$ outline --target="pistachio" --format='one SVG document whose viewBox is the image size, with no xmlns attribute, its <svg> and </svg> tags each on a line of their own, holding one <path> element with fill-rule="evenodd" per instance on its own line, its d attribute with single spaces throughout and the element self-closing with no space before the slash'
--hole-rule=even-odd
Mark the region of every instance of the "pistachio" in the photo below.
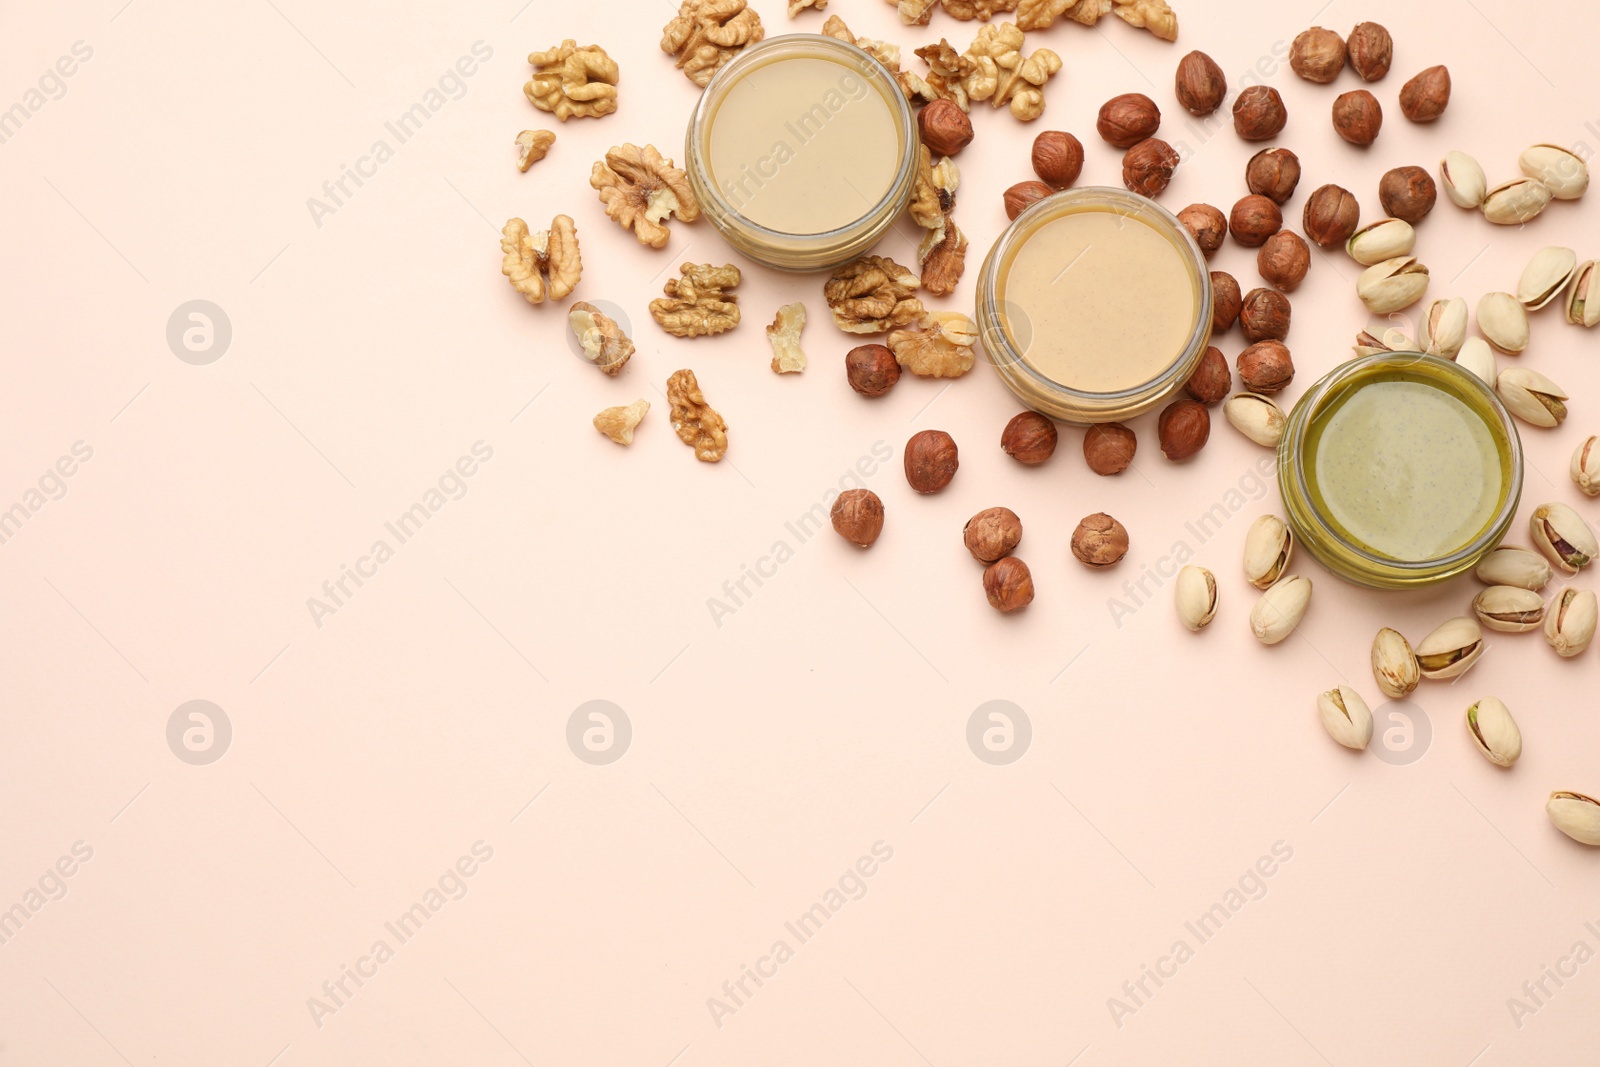
<svg viewBox="0 0 1600 1067">
<path fill-rule="evenodd" d="M 1547 814 L 1552 824 L 1559 830 L 1579 843 L 1600 847 L 1600 801 L 1580 793 L 1569 791 L 1555 791 L 1550 794 L 1547 804 Z"/>
<path fill-rule="evenodd" d="M 1529 327 L 1526 310 L 1510 293 L 1494 292 L 1482 296 L 1477 305 L 1476 313 L 1479 330 L 1494 347 L 1509 354 L 1517 354 L 1525 350 L 1529 341 Z"/>
<path fill-rule="evenodd" d="M 1421 677 L 1419 664 L 1410 644 L 1402 634 L 1392 628 L 1382 628 L 1374 639 L 1371 657 L 1373 676 L 1381 692 L 1392 699 L 1402 699 L 1417 688 Z"/>
<path fill-rule="evenodd" d="M 1573 276 L 1577 265 L 1577 257 L 1572 249 L 1559 246 L 1548 246 L 1536 253 L 1524 269 L 1517 285 L 1516 298 L 1529 310 L 1541 309 L 1562 293 Z"/>
<path fill-rule="evenodd" d="M 1569 200 L 1581 197 L 1587 188 L 1589 177 L 1586 162 L 1575 153 L 1558 145 L 1539 144 L 1526 149 L 1519 158 L 1519 167 L 1525 175 L 1538 180 L 1548 188 L 1555 199 Z"/>
<path fill-rule="evenodd" d="M 1512 414 L 1533 426 L 1551 429 L 1564 421 L 1567 411 L 1564 401 L 1569 398 L 1558 385 L 1545 376 L 1528 368 L 1517 366 L 1502 370 L 1497 377 L 1497 390 L 1503 403 Z"/>
<path fill-rule="evenodd" d="M 1472 602 L 1472 609 L 1482 625 L 1499 632 L 1525 632 L 1539 628 L 1544 618 L 1545 607 L 1543 599 L 1536 591 L 1512 585 L 1494 585 L 1480 592 Z"/>
<path fill-rule="evenodd" d="M 1476 209 L 1482 204 L 1487 188 L 1485 173 L 1475 159 L 1459 151 L 1451 151 L 1440 162 L 1440 186 L 1453 204 L 1465 209 Z"/>
<path fill-rule="evenodd" d="M 1499 767 L 1511 767 L 1522 753 L 1522 741 L 1519 729 L 1505 704 L 1496 697 L 1483 697 L 1467 709 L 1466 722 L 1470 736 L 1486 759 Z"/>
<path fill-rule="evenodd" d="M 1394 218 L 1382 218 L 1356 231 L 1346 242 L 1346 252 L 1361 265 L 1370 266 L 1395 257 L 1408 255 L 1415 246 L 1415 229 L 1410 223 Z"/>
<path fill-rule="evenodd" d="M 1388 314 L 1402 309 L 1419 300 L 1426 291 L 1429 281 L 1428 268 L 1412 256 L 1396 256 L 1371 265 L 1357 279 L 1357 295 L 1372 314 Z"/>
<path fill-rule="evenodd" d="M 1237 431 L 1256 444 L 1271 448 L 1277 448 L 1282 439 L 1286 423 L 1286 416 L 1276 403 L 1267 397 L 1256 393 L 1244 392 L 1235 395 L 1226 401 L 1223 408 L 1224 417 Z"/>
<path fill-rule="evenodd" d="M 1570 465 L 1571 477 L 1580 490 L 1588 496 L 1600 496 L 1600 437 L 1589 435 L 1574 451 Z"/>
<path fill-rule="evenodd" d="M 1343 685 L 1318 695 L 1317 705 L 1322 724 L 1333 739 L 1345 747 L 1363 751 L 1370 742 L 1374 726 L 1373 717 L 1366 703 L 1355 690 Z"/>
<path fill-rule="evenodd" d="M 1474 336 L 1465 339 L 1460 350 L 1455 357 L 1455 362 L 1460 366 L 1465 368 L 1481 379 L 1492 388 L 1496 384 L 1497 374 L 1496 361 L 1490 345 L 1482 338 Z"/>
<path fill-rule="evenodd" d="M 1585 651 L 1593 639 L 1600 616 L 1600 606 L 1593 591 L 1566 587 L 1552 597 L 1546 610 L 1544 621 L 1544 636 L 1553 649 L 1564 658 L 1574 657 Z"/>
<path fill-rule="evenodd" d="M 1489 222 L 1501 225 L 1518 225 L 1529 221 L 1541 213 L 1552 198 L 1552 191 L 1543 182 L 1535 178 L 1523 177 L 1504 182 L 1487 192 L 1481 206 L 1483 214 Z"/>
<path fill-rule="evenodd" d="M 1416 345 L 1411 337 L 1398 327 L 1388 327 L 1377 337 L 1364 330 L 1359 333 L 1353 348 L 1359 357 L 1383 352 L 1400 351 L 1415 351 Z"/>
<path fill-rule="evenodd" d="M 1267 645 L 1274 645 L 1283 641 L 1293 632 L 1305 615 L 1312 592 L 1312 582 L 1308 579 L 1294 574 L 1282 578 L 1262 594 L 1250 612 L 1250 626 L 1257 639 Z"/>
<path fill-rule="evenodd" d="M 1550 564 L 1538 553 L 1525 547 L 1502 545 L 1492 551 L 1478 564 L 1475 573 L 1479 580 L 1491 585 L 1507 585 L 1535 591 L 1541 590 L 1549 581 L 1552 575 Z"/>
<path fill-rule="evenodd" d="M 1175 583 L 1175 597 L 1178 614 L 1184 626 L 1191 631 L 1199 631 L 1211 622 L 1217 610 L 1218 596 L 1216 579 L 1212 572 L 1205 568 L 1187 564 L 1179 571 Z"/>
<path fill-rule="evenodd" d="M 1481 628 L 1473 618 L 1462 616 L 1447 620 L 1416 645 L 1416 658 L 1421 677 L 1432 680 L 1442 680 L 1457 677 L 1466 672 L 1482 654 L 1484 647 Z"/>
<path fill-rule="evenodd" d="M 1459 352 L 1465 339 L 1468 320 L 1468 308 L 1464 299 L 1458 297 L 1435 300 L 1428 305 L 1419 322 L 1417 342 L 1421 350 L 1429 354 L 1452 358 Z"/>
<path fill-rule="evenodd" d="M 1295 541 L 1291 528 L 1275 515 L 1268 514 L 1258 517 L 1247 532 L 1244 549 L 1244 573 L 1250 583 L 1260 589 L 1268 589 L 1281 578 L 1293 553 Z"/>
<path fill-rule="evenodd" d="M 1565 302 L 1565 314 L 1568 322 L 1588 328 L 1600 323 L 1600 261 L 1590 260 L 1579 264 L 1574 271 L 1574 278 Z"/>
<path fill-rule="evenodd" d="M 1595 534 L 1581 516 L 1567 504 L 1557 502 L 1541 505 L 1535 509 L 1530 519 L 1531 536 L 1535 546 L 1556 567 L 1569 576 L 1574 575 L 1600 553 Z"/>
</svg>

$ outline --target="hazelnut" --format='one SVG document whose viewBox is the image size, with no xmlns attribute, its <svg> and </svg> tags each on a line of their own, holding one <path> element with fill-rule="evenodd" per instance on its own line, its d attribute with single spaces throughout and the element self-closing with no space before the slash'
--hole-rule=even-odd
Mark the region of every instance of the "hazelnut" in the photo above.
<svg viewBox="0 0 1600 1067">
<path fill-rule="evenodd" d="M 1180 211 L 1177 216 L 1179 220 L 1194 238 L 1204 256 L 1209 259 L 1221 245 L 1227 233 L 1227 221 L 1221 211 L 1209 204 L 1193 204 Z"/>
<path fill-rule="evenodd" d="M 1282 214 L 1277 204 L 1270 198 L 1257 194 L 1250 194 L 1240 199 L 1232 208 L 1229 219 L 1229 229 L 1235 241 L 1246 247 L 1259 247 L 1271 236 L 1282 228 Z"/>
<path fill-rule="evenodd" d="M 1342 94 L 1335 99 L 1332 108 L 1332 122 L 1336 131 L 1346 142 L 1359 146 L 1367 146 L 1375 141 L 1381 129 L 1383 119 L 1381 107 L 1374 95 L 1363 88 Z"/>
<path fill-rule="evenodd" d="M 834 530 L 843 538 L 861 547 L 871 546 L 880 536 L 884 522 L 884 507 L 879 497 L 872 491 L 865 489 L 851 489 L 840 494 L 835 500 L 831 509 L 831 519 Z"/>
<path fill-rule="evenodd" d="M 1339 186 L 1330 184 L 1320 187 L 1312 193 L 1305 206 L 1303 214 L 1303 225 L 1307 236 L 1321 247 L 1330 248 L 1344 244 L 1358 228 L 1360 215 L 1358 202 L 1353 194 Z"/>
<path fill-rule="evenodd" d="M 1129 190 L 1148 197 L 1156 197 L 1166 189 L 1179 162 L 1179 158 L 1175 150 L 1165 141 L 1152 137 L 1137 143 L 1125 153 L 1123 163 L 1123 182 Z"/>
<path fill-rule="evenodd" d="M 1213 346 L 1206 349 L 1196 369 L 1186 384 L 1185 391 L 1189 396 L 1203 404 L 1212 405 L 1226 398 L 1231 389 L 1232 377 L 1227 361 L 1220 349 Z"/>
<path fill-rule="evenodd" d="M 1334 31 L 1319 27 L 1313 27 L 1297 35 L 1291 46 L 1289 61 L 1292 70 L 1303 79 L 1320 84 L 1331 83 L 1344 67 L 1347 56 L 1346 42 Z"/>
<path fill-rule="evenodd" d="M 1235 130 L 1241 138 L 1247 141 L 1259 141 L 1271 139 L 1281 132 L 1286 124 L 1287 116 L 1283 102 L 1278 92 L 1270 86 L 1254 85 L 1243 90 L 1236 99 L 1232 111 Z"/>
<path fill-rule="evenodd" d="M 1424 70 L 1405 83 L 1398 97 L 1402 112 L 1412 122 L 1424 123 L 1433 121 L 1439 117 L 1447 107 L 1451 90 L 1451 79 L 1446 66 L 1438 65 Z"/>
<path fill-rule="evenodd" d="M 1158 436 L 1162 453 L 1168 460 L 1179 461 L 1187 459 L 1200 451 L 1209 439 L 1210 415 L 1204 405 L 1192 399 L 1182 398 L 1164 408 L 1158 418 Z"/>
<path fill-rule="evenodd" d="M 1347 46 L 1351 68 L 1364 80 L 1370 82 L 1383 78 L 1390 68 L 1393 44 L 1391 35 L 1382 25 L 1371 22 L 1362 22 L 1355 26 L 1348 37 Z"/>
<path fill-rule="evenodd" d="M 1427 170 L 1417 166 L 1405 166 L 1392 169 L 1385 173 L 1380 180 L 1379 191 L 1381 205 L 1389 216 L 1411 223 L 1417 223 L 1432 210 L 1436 200 L 1436 187 Z"/>
<path fill-rule="evenodd" d="M 1251 193 L 1265 196 L 1281 206 L 1292 197 L 1301 176 L 1301 165 L 1296 154 L 1287 148 L 1269 148 L 1256 153 L 1247 164 L 1246 183 Z"/>
<path fill-rule="evenodd" d="M 1040 413 L 1032 411 L 1024 411 L 1013 417 L 1003 431 L 1001 444 L 1004 451 L 1025 466 L 1037 466 L 1049 459 L 1055 450 L 1058 439 L 1058 431 L 1053 421 Z"/>
<path fill-rule="evenodd" d="M 880 344 L 866 344 L 851 349 L 846 356 L 847 378 L 851 387 L 859 394 L 869 397 L 879 397 L 885 395 L 898 381 L 901 373 L 899 365 L 891 350 Z"/>
<path fill-rule="evenodd" d="M 1034 203 L 1054 193 L 1051 187 L 1040 181 L 1032 180 L 1017 183 L 1006 189 L 1003 198 L 1005 211 L 1009 219 L 1015 220 L 1020 214 Z"/>
<path fill-rule="evenodd" d="M 1083 451 L 1086 463 L 1092 472 L 1102 476 L 1118 475 L 1130 465 L 1137 449 L 1137 437 L 1133 431 L 1120 422 L 1091 425 L 1086 432 L 1083 441 Z"/>
<path fill-rule="evenodd" d="M 1212 334 L 1222 333 L 1229 329 L 1239 317 L 1242 303 L 1241 289 L 1236 279 L 1230 273 L 1219 271 L 1211 271 L 1210 275 L 1213 292 Z"/>
<path fill-rule="evenodd" d="M 976 560 L 987 564 L 1011 554 L 1019 543 L 1022 536 L 1022 528 L 1019 517 L 1007 507 L 991 507 L 977 513 L 968 520 L 963 529 L 963 540 L 966 548 Z"/>
<path fill-rule="evenodd" d="M 955 156 L 973 140 L 974 132 L 969 116 L 951 100 L 936 99 L 925 106 L 918 115 L 917 120 L 921 141 L 934 155 Z"/>
<path fill-rule="evenodd" d="M 1247 340 L 1252 343 L 1268 340 L 1285 340 L 1290 328 L 1292 308 L 1289 299 L 1281 292 L 1268 288 L 1255 288 L 1244 299 L 1240 317 L 1241 328 Z"/>
<path fill-rule="evenodd" d="M 959 465 L 957 445 L 947 432 L 936 430 L 926 430 L 913 435 L 906 444 L 903 457 L 905 475 L 910 486 L 919 493 L 935 493 L 945 488 L 953 478 Z"/>
<path fill-rule="evenodd" d="M 1126 555 L 1129 547 L 1129 537 L 1126 529 L 1121 523 L 1108 514 L 1102 512 L 1088 515 L 1078 524 L 1071 538 L 1070 547 L 1073 554 L 1080 562 L 1092 568 L 1106 568 L 1114 565 Z"/>
<path fill-rule="evenodd" d="M 1195 116 L 1209 115 L 1219 107 L 1226 96 L 1227 84 L 1226 77 L 1218 64 L 1206 53 L 1196 50 L 1185 55 L 1178 64 L 1175 77 L 1175 93 L 1181 106 Z"/>
<path fill-rule="evenodd" d="M 1044 131 L 1034 139 L 1031 160 L 1034 171 L 1043 182 L 1055 189 L 1064 189 L 1074 184 L 1080 175 L 1084 160 L 1084 150 L 1080 141 L 1072 134 L 1062 131 Z"/>
<path fill-rule="evenodd" d="M 990 606 L 1003 613 L 1010 613 L 1026 607 L 1034 599 L 1034 589 L 1029 569 L 1024 562 L 1013 556 L 1005 556 L 990 564 L 985 570 L 983 576 L 984 591 Z"/>
<path fill-rule="evenodd" d="M 1119 148 L 1126 149 L 1152 136 L 1160 126 L 1160 110 L 1152 99 L 1141 93 L 1126 93 L 1108 100 L 1099 110 L 1096 127 L 1099 134 L 1105 141 Z"/>
<path fill-rule="evenodd" d="M 1284 229 L 1273 235 L 1259 249 L 1257 257 L 1258 271 L 1263 279 L 1276 288 L 1285 292 L 1293 292 L 1304 279 L 1311 263 L 1308 244 L 1293 230 Z"/>
<path fill-rule="evenodd" d="M 1241 383 L 1251 392 L 1262 394 L 1276 393 L 1288 385 L 1294 377 L 1294 367 L 1290 352 L 1280 340 L 1266 340 L 1251 345 L 1240 354 L 1237 361 L 1237 367 Z"/>
</svg>

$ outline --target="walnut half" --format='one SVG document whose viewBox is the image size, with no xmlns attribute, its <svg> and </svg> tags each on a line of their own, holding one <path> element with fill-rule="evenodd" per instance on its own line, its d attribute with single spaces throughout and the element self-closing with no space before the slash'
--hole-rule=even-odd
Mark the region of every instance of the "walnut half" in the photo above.
<svg viewBox="0 0 1600 1067">
<path fill-rule="evenodd" d="M 899 365 L 914 374 L 935 377 L 958 377 L 968 372 L 974 365 L 978 329 L 971 319 L 962 313 L 925 311 L 908 325 L 890 332 L 887 342 Z"/>
<path fill-rule="evenodd" d="M 725 291 L 738 285 L 741 279 L 740 269 L 728 263 L 719 268 L 708 264 L 683 263 L 680 268 L 681 278 L 668 280 L 664 288 L 667 297 L 654 299 L 649 306 L 651 314 L 667 333 L 682 337 L 708 336 L 725 332 L 738 324 L 740 316 L 736 295 Z"/>
<path fill-rule="evenodd" d="M 807 359 L 800 345 L 800 337 L 806 323 L 806 310 L 803 303 L 797 302 L 780 307 L 773 322 L 766 327 L 766 334 L 773 351 L 771 366 L 773 372 L 780 374 L 801 372 L 807 367 Z"/>
<path fill-rule="evenodd" d="M 951 216 L 959 183 L 959 173 L 954 161 L 946 157 L 934 166 L 930 150 L 924 145 L 919 148 L 918 173 L 909 212 L 916 223 L 925 233 L 918 250 L 922 287 L 936 295 L 946 295 L 953 291 L 964 271 L 967 240 Z"/>
<path fill-rule="evenodd" d="M 722 416 L 707 404 L 692 370 L 680 368 L 668 380 L 667 394 L 670 406 L 670 420 L 674 430 L 683 442 L 694 448 L 696 457 L 703 462 L 718 462 L 727 452 L 726 424 Z"/>
<path fill-rule="evenodd" d="M 503 254 L 502 273 L 508 277 L 512 286 L 531 304 L 542 304 L 546 299 L 561 300 L 576 287 L 581 275 L 581 262 L 574 221 L 567 215 L 557 215 L 552 222 L 550 230 L 531 233 L 523 218 L 511 218 L 502 230 L 501 246 Z"/>
<path fill-rule="evenodd" d="M 532 79 L 524 85 L 525 95 L 536 108 L 554 114 L 562 123 L 573 117 L 601 117 L 617 111 L 618 66 L 599 46 L 591 45 L 579 48 L 574 40 L 568 39 L 548 51 L 531 53 L 527 59 L 534 69 Z"/>
<path fill-rule="evenodd" d="M 585 357 L 608 376 L 618 375 L 636 350 L 634 344 L 616 321 L 589 302 L 580 301 L 572 304 L 568 314 L 569 325 L 575 336 Z"/>
<path fill-rule="evenodd" d="M 700 207 L 684 173 L 652 145 L 641 147 L 625 144 L 608 151 L 604 160 L 594 164 L 590 177 L 590 185 L 597 190 L 608 215 L 626 228 L 632 228 L 639 242 L 655 248 L 662 248 L 671 236 L 664 222 L 673 215 L 686 223 L 700 218 Z"/>
<path fill-rule="evenodd" d="M 660 45 L 663 51 L 676 57 L 676 66 L 697 85 L 704 88 L 719 67 L 747 45 L 763 40 L 764 32 L 759 15 L 743 0 L 682 0 L 678 14 L 665 26 Z"/>
<path fill-rule="evenodd" d="M 965 54 L 975 66 L 964 82 L 968 96 L 974 101 L 989 100 L 993 107 L 1009 105 L 1012 115 L 1020 121 L 1030 121 L 1039 117 L 1044 109 L 1043 87 L 1062 68 L 1062 61 L 1054 51 L 1041 48 L 1026 56 L 1021 53 L 1026 36 L 1015 23 L 984 25 Z"/>
<path fill-rule="evenodd" d="M 888 257 L 870 255 L 854 261 L 839 268 L 824 284 L 824 296 L 837 327 L 847 333 L 862 334 L 880 333 L 909 321 L 922 312 L 922 305 L 912 294 L 920 284 L 917 276 Z"/>
</svg>

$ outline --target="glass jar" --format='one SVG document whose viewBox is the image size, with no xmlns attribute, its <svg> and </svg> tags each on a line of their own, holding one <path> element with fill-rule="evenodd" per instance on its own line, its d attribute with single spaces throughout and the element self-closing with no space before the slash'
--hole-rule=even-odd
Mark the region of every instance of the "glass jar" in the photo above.
<svg viewBox="0 0 1600 1067">
<path fill-rule="evenodd" d="M 983 265 L 978 284 L 977 323 L 987 356 L 1007 385 L 1029 407 L 1070 423 L 1087 424 L 1121 421 L 1160 405 L 1186 384 L 1204 355 L 1210 337 L 1213 298 L 1207 261 L 1192 237 L 1173 215 L 1148 198 L 1114 187 L 1080 187 L 1056 193 L 1023 210 L 994 244 Z"/>
<path fill-rule="evenodd" d="M 891 72 L 869 53 L 835 38 L 812 34 L 790 34 L 771 38 L 744 49 L 713 76 L 692 114 L 685 145 L 686 172 L 702 210 L 733 247 L 752 260 L 784 271 L 815 271 L 833 268 L 865 254 L 893 224 L 910 200 L 916 179 L 918 137 L 913 113 Z"/>
<path fill-rule="evenodd" d="M 1503 539 L 1517 511 L 1523 480 L 1523 457 L 1517 429 L 1491 386 L 1450 360 L 1414 352 L 1383 352 L 1347 361 L 1315 384 L 1292 409 L 1278 451 L 1278 478 L 1290 526 L 1303 545 L 1333 573 L 1353 583 L 1378 588 L 1407 588 L 1433 584 L 1470 570 Z"/>
</svg>

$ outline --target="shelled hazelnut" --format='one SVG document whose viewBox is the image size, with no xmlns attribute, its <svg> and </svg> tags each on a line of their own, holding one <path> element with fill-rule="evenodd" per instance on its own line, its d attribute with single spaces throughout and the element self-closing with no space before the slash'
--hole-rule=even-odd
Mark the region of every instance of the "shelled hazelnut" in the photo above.
<svg viewBox="0 0 1600 1067">
<path fill-rule="evenodd" d="M 1332 106 L 1332 120 L 1334 128 L 1342 139 L 1353 145 L 1364 146 L 1372 144 L 1377 138 L 1381 129 L 1383 118 L 1381 106 L 1374 95 L 1363 88 L 1342 94 L 1336 98 Z"/>
<path fill-rule="evenodd" d="M 1005 190 L 1003 197 L 1005 211 L 1009 219 L 1014 220 L 1025 210 L 1034 203 L 1052 194 L 1054 190 L 1042 181 L 1031 180 L 1017 183 Z"/>
<path fill-rule="evenodd" d="M 1285 341 L 1290 328 L 1292 311 L 1290 301 L 1282 292 L 1268 288 L 1255 288 L 1245 296 L 1240 315 L 1241 328 L 1247 340 L 1252 343 L 1268 340 Z"/>
<path fill-rule="evenodd" d="M 1181 398 L 1164 408 L 1158 418 L 1158 435 L 1162 453 L 1168 460 L 1181 461 L 1190 458 L 1204 447 L 1209 437 L 1210 419 L 1208 409 L 1195 399 Z"/>
<path fill-rule="evenodd" d="M 1125 153 L 1123 163 L 1123 182 L 1129 190 L 1148 197 L 1156 197 L 1166 189 L 1179 162 L 1179 155 L 1166 141 L 1151 137 L 1137 143 Z"/>
<path fill-rule="evenodd" d="M 1205 351 L 1195 371 L 1185 385 L 1187 395 L 1203 404 L 1212 405 L 1224 400 L 1231 390 L 1232 378 L 1226 358 L 1218 347 L 1210 346 Z"/>
<path fill-rule="evenodd" d="M 1391 65 L 1393 44 L 1391 34 L 1382 25 L 1371 22 L 1362 22 L 1354 27 L 1346 41 L 1350 66 L 1365 81 L 1370 82 L 1382 79 L 1387 73 Z"/>
<path fill-rule="evenodd" d="M 1424 70 L 1405 83 L 1399 95 L 1401 109 L 1406 118 L 1413 122 L 1422 123 L 1434 121 L 1446 110 L 1451 92 L 1451 79 L 1447 68 L 1441 64 Z"/>
<path fill-rule="evenodd" d="M 926 494 L 938 492 L 946 487 L 954 477 L 959 465 L 957 445 L 947 432 L 937 430 L 926 430 L 918 433 L 908 440 L 904 450 L 903 463 L 908 484 L 917 492 Z"/>
<path fill-rule="evenodd" d="M 887 394 L 898 381 L 901 373 L 899 365 L 890 349 L 880 344 L 865 344 L 852 349 L 846 355 L 847 380 L 852 388 L 861 395 L 875 398 Z"/>
<path fill-rule="evenodd" d="M 1289 349 L 1279 340 L 1266 340 L 1251 345 L 1240 354 L 1237 361 L 1237 368 L 1241 383 L 1251 392 L 1266 395 L 1280 391 L 1292 381 L 1295 370 Z"/>
<path fill-rule="evenodd" d="M 1271 236 L 1282 228 L 1282 214 L 1277 203 L 1264 195 L 1250 194 L 1237 201 L 1230 212 L 1229 229 L 1235 241 L 1246 247 L 1260 247 Z"/>
<path fill-rule="evenodd" d="M 1084 150 L 1080 141 L 1072 134 L 1062 131 L 1044 131 L 1035 138 L 1031 155 L 1032 166 L 1041 181 L 1057 190 L 1069 187 L 1076 182 L 1081 172 L 1084 161 Z"/>
<path fill-rule="evenodd" d="M 1112 476 L 1122 473 L 1131 463 L 1137 451 L 1137 437 L 1133 430 L 1120 423 L 1107 423 L 1091 425 L 1086 432 L 1083 441 L 1083 451 L 1086 463 L 1092 472 L 1102 476 Z"/>
<path fill-rule="evenodd" d="M 1222 271 L 1210 271 L 1213 294 L 1212 333 L 1218 334 L 1230 329 L 1240 315 L 1242 303 L 1240 283 L 1230 274 Z"/>
<path fill-rule="evenodd" d="M 1102 105 L 1097 116 L 1096 129 L 1102 139 L 1116 147 L 1126 149 L 1152 136 L 1160 126 L 1160 110 L 1152 99 L 1141 93 L 1127 93 L 1112 98 Z"/>
<path fill-rule="evenodd" d="M 1435 183 L 1426 169 L 1416 166 L 1404 166 L 1389 170 L 1381 178 L 1379 188 L 1380 203 L 1389 216 L 1414 224 L 1426 216 L 1435 205 L 1437 194 Z"/>
<path fill-rule="evenodd" d="M 1078 524 L 1071 538 L 1070 547 L 1073 555 L 1084 565 L 1097 569 L 1113 566 L 1126 556 L 1129 546 L 1129 537 L 1126 528 L 1117 520 L 1108 514 L 1101 512 L 1088 515 Z"/>
<path fill-rule="evenodd" d="M 1329 184 L 1319 187 L 1308 199 L 1303 210 L 1303 224 L 1307 237 L 1325 249 L 1340 246 L 1354 234 L 1359 225 L 1360 215 L 1358 202 L 1353 194 L 1339 186 Z"/>
<path fill-rule="evenodd" d="M 1020 542 L 1023 533 L 1020 519 L 1011 509 L 1003 507 L 991 507 L 977 513 L 968 520 L 963 529 L 963 543 L 974 559 L 987 564 L 1011 554 Z"/>
<path fill-rule="evenodd" d="M 1015 556 L 1005 556 L 995 561 L 986 568 L 983 575 L 983 584 L 987 600 L 992 607 L 1003 613 L 1010 613 L 1026 607 L 1034 598 L 1034 587 L 1029 569 L 1026 564 Z"/>
<path fill-rule="evenodd" d="M 860 547 L 868 547 L 875 543 L 882 531 L 885 514 L 881 499 L 870 490 L 859 488 L 845 491 L 836 498 L 831 509 L 831 520 L 834 530 L 843 538 Z"/>
<path fill-rule="evenodd" d="M 1228 231 L 1227 220 L 1220 210 L 1208 204 L 1199 203 L 1190 205 L 1179 212 L 1177 217 L 1194 238 L 1204 256 L 1209 259 L 1220 247 Z"/>
<path fill-rule="evenodd" d="M 1036 466 L 1042 464 L 1052 456 L 1058 442 L 1058 431 L 1053 421 L 1040 413 L 1032 411 L 1024 411 L 1013 417 L 1003 431 L 1001 442 L 1002 449 L 1014 459 L 1026 466 Z"/>
<path fill-rule="evenodd" d="M 1225 98 L 1227 89 L 1226 77 L 1218 64 L 1206 53 L 1196 50 L 1185 55 L 1178 64 L 1175 76 L 1175 94 L 1181 106 L 1195 116 L 1209 115 L 1219 107 Z"/>
<path fill-rule="evenodd" d="M 974 133 L 970 118 L 960 107 L 951 100 L 936 99 L 926 105 L 917 116 L 918 128 L 922 143 L 935 155 L 955 156 L 972 141 Z"/>
<path fill-rule="evenodd" d="M 1260 248 L 1257 255 L 1258 271 L 1263 279 L 1276 288 L 1285 292 L 1293 292 L 1305 278 L 1310 264 L 1309 248 L 1303 238 L 1291 230 L 1283 229 L 1271 236 Z"/>
<path fill-rule="evenodd" d="M 1260 141 L 1270 139 L 1282 131 L 1286 124 L 1287 114 L 1282 99 L 1276 89 L 1263 85 L 1252 85 L 1243 90 L 1236 99 L 1232 111 L 1234 126 L 1237 134 L 1246 141 Z"/>
<path fill-rule="evenodd" d="M 1313 27 L 1297 35 L 1292 43 L 1289 60 L 1291 68 L 1301 78 L 1319 84 L 1326 84 L 1334 81 L 1346 63 L 1347 49 L 1345 41 L 1337 32 L 1320 27 Z"/>
<path fill-rule="evenodd" d="M 1275 147 L 1260 151 L 1251 157 L 1246 168 L 1246 184 L 1251 193 L 1266 196 L 1279 205 L 1286 203 L 1293 195 L 1301 175 L 1301 164 L 1296 154 L 1287 148 Z"/>
</svg>

